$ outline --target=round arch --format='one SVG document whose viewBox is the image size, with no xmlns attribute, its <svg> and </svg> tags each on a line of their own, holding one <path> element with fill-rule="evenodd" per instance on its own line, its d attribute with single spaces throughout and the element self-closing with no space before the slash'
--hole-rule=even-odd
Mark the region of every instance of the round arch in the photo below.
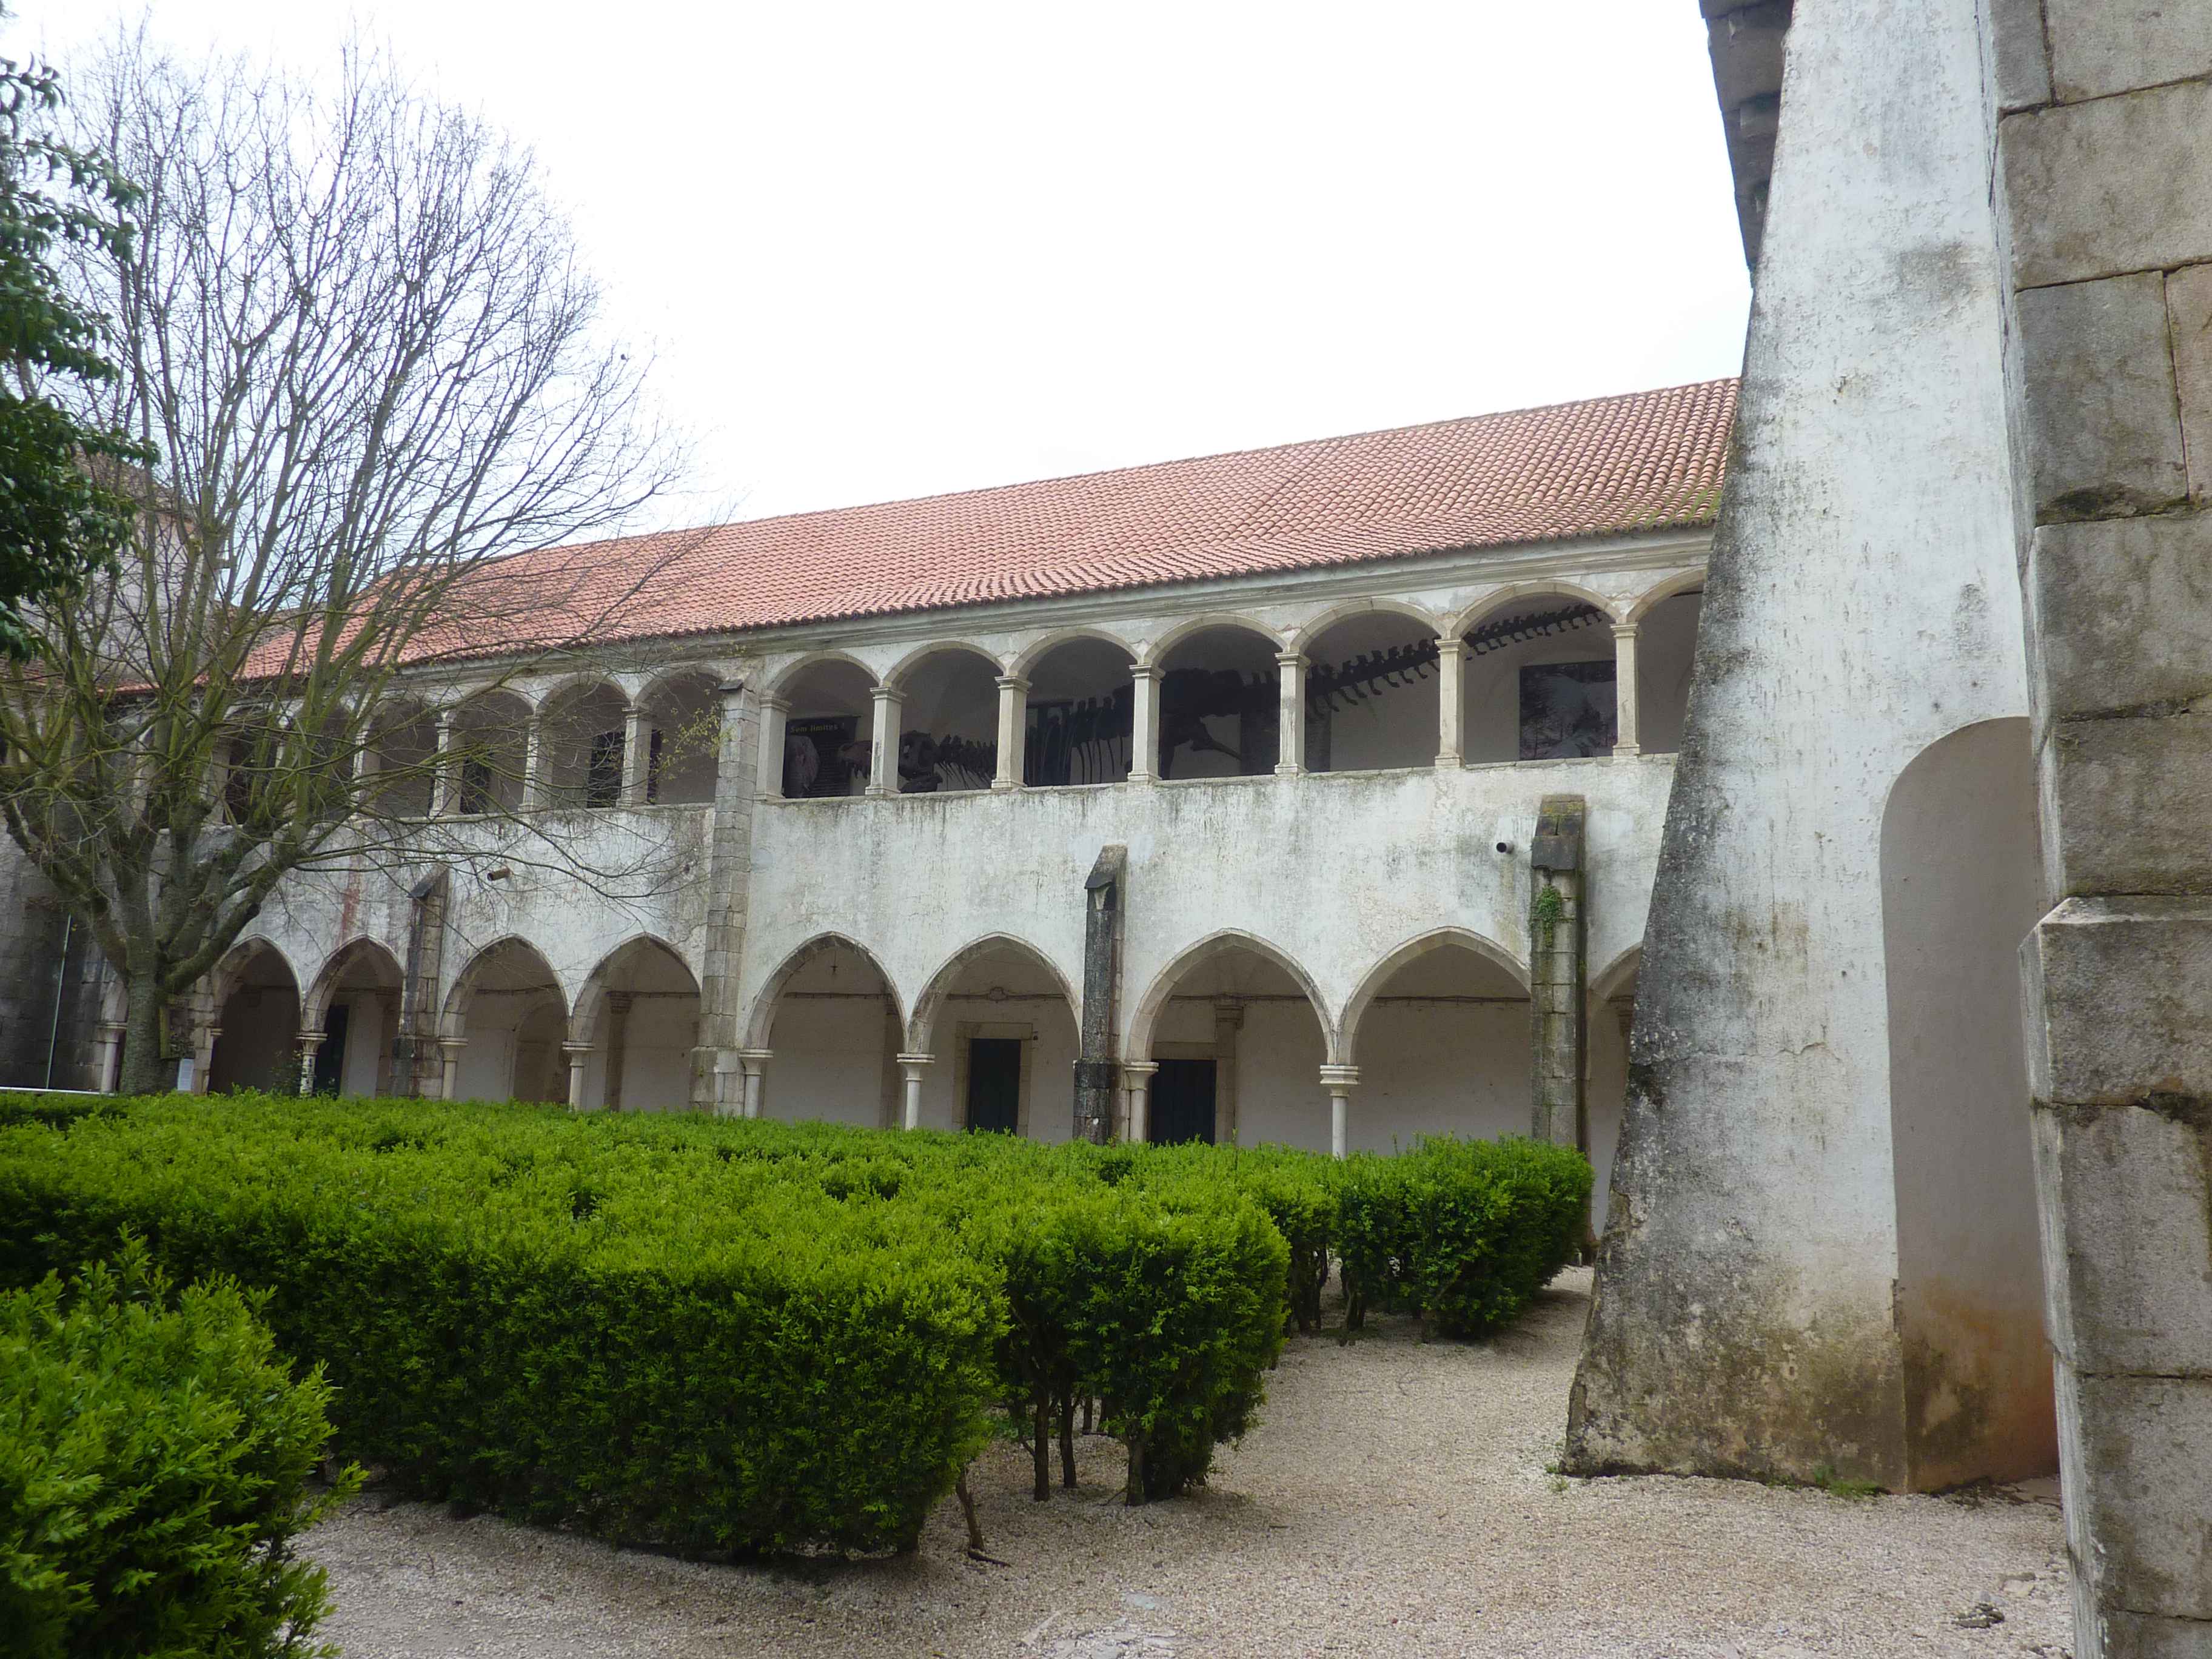
<svg viewBox="0 0 2212 1659">
<path fill-rule="evenodd" d="M 1612 622 L 1626 619 L 1617 601 L 1594 588 L 1566 579 L 1540 579 L 1512 584 L 1493 591 L 1474 602 L 1452 619 L 1448 632 L 1462 637 L 1492 615 L 1519 599 L 1553 596 L 1582 600 L 1595 606 Z"/>
<path fill-rule="evenodd" d="M 1001 659 L 994 653 L 970 641 L 957 640 L 939 640 L 915 647 L 882 676 L 882 683 L 902 692 L 907 689 L 908 679 L 913 672 L 934 657 L 954 653 L 977 658 L 988 664 L 994 679 L 1008 672 Z"/>
<path fill-rule="evenodd" d="M 1080 1023 L 1080 1000 L 1068 978 L 1044 951 L 1028 941 L 1001 932 L 981 936 L 954 951 L 931 977 L 915 1002 L 904 1027 L 909 1053 L 935 1054 L 936 1028 L 946 994 L 969 964 L 980 957 L 998 951 L 1016 951 L 1043 969 L 1065 998 L 1071 1013 Z"/>
<path fill-rule="evenodd" d="M 383 943 L 364 933 L 354 936 L 329 954 L 302 1000 L 301 1025 L 304 1031 L 323 1030 L 328 1007 L 339 983 L 351 969 L 366 962 L 388 969 L 394 983 L 403 983 L 402 968 L 396 955 Z"/>
<path fill-rule="evenodd" d="M 1425 933 L 1402 943 L 1370 969 L 1345 1006 L 1338 1048 L 1338 1064 L 1354 1064 L 1359 1023 L 1381 989 L 1407 964 L 1438 949 L 1460 946 L 1504 969 L 1524 991 L 1530 987 L 1529 969 L 1503 945 L 1466 927 L 1449 927 Z"/>
<path fill-rule="evenodd" d="M 1380 612 L 1399 615 L 1417 623 L 1440 638 L 1447 626 L 1434 613 L 1409 601 L 1388 597 L 1349 599 L 1330 608 L 1286 632 L 1286 649 L 1303 651 L 1334 626 L 1352 617 Z"/>
<path fill-rule="evenodd" d="M 1258 935 L 1236 929 L 1224 929 L 1207 936 L 1184 948 L 1157 973 L 1131 1016 L 1124 1054 L 1133 1060 L 1150 1058 L 1154 1030 L 1175 986 L 1192 970 L 1216 956 L 1242 950 L 1261 957 L 1288 975 L 1305 994 L 1321 1029 L 1325 1053 L 1334 1060 L 1338 1047 L 1338 1028 L 1314 980 L 1285 950 Z"/>
<path fill-rule="evenodd" d="M 659 672 L 641 685 L 632 702 L 641 708 L 684 690 L 703 690 L 710 696 L 728 682 L 728 677 L 707 666 L 695 664 L 678 666 Z"/>
<path fill-rule="evenodd" d="M 810 669 L 827 664 L 839 664 L 851 668 L 865 676 L 872 686 L 882 681 L 876 668 L 848 651 L 824 647 L 791 659 L 775 671 L 763 690 L 763 697 L 786 697 L 798 678 Z"/>
<path fill-rule="evenodd" d="M 1668 599 L 1686 593 L 1703 591 L 1707 582 L 1707 571 L 1701 568 L 1694 570 L 1678 573 L 1661 581 L 1636 598 L 1621 620 L 1638 623 L 1656 607 Z"/>
<path fill-rule="evenodd" d="M 580 672 L 565 677 L 549 687 L 531 705 L 541 714 L 567 702 L 577 701 L 602 690 L 611 693 L 626 712 L 634 701 L 616 679 L 602 672 Z M 512 688 L 493 687 L 471 696 L 495 696 Z"/>
<path fill-rule="evenodd" d="M 1071 626 L 1045 633 L 1018 650 L 1005 671 L 1010 677 L 1026 678 L 1044 658 L 1060 647 L 1079 640 L 1093 640 L 1111 647 L 1128 656 L 1133 665 L 1138 659 L 1138 644 L 1097 626 Z"/>
<path fill-rule="evenodd" d="M 509 934 L 492 941 L 476 952 L 456 979 L 445 1000 L 439 1027 L 441 1036 L 457 1039 L 465 1036 L 469 1004 L 487 969 L 493 966 L 501 957 L 515 952 L 523 953 L 542 969 L 555 996 L 559 1000 L 565 1017 L 568 1001 L 565 988 L 543 952 L 520 935 Z"/>
<path fill-rule="evenodd" d="M 902 1030 L 906 1030 L 906 1019 L 896 982 L 875 953 L 846 933 L 828 932 L 811 937 L 787 954 L 764 982 L 749 1010 L 745 1029 L 747 1047 L 766 1049 L 775 1019 L 777 1001 L 787 982 L 809 962 L 834 948 L 849 949 L 866 960 L 882 980 Z"/>
<path fill-rule="evenodd" d="M 1272 642 L 1278 653 L 1287 648 L 1284 633 L 1249 616 L 1230 612 L 1210 612 L 1184 619 L 1155 640 L 1140 644 L 1136 652 L 1136 664 L 1139 666 L 1159 666 L 1167 654 L 1187 638 L 1211 629 L 1224 629 L 1256 635 Z"/>
</svg>

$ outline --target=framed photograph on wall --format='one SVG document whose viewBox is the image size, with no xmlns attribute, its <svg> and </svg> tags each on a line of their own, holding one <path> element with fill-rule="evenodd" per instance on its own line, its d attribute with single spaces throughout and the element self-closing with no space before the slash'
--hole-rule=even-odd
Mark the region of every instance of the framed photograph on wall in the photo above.
<svg viewBox="0 0 2212 1659">
<path fill-rule="evenodd" d="M 1524 665 L 1520 671 L 1520 760 L 1609 756 L 1617 737 L 1616 664 L 1609 660 Z"/>
</svg>

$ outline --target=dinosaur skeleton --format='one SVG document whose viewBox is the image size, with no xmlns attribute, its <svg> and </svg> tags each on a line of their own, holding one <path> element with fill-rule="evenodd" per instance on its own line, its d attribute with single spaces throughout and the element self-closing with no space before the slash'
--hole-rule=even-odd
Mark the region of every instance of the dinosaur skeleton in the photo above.
<svg viewBox="0 0 2212 1659">
<path fill-rule="evenodd" d="M 1527 640 L 1583 627 L 1605 614 L 1597 605 L 1581 601 L 1557 611 L 1508 617 L 1482 626 L 1462 636 L 1472 653 L 1479 655 Z"/>
<path fill-rule="evenodd" d="M 1227 755 L 1245 775 L 1272 768 L 1279 741 L 1279 683 L 1277 676 L 1226 669 L 1170 669 L 1160 676 L 1158 710 L 1158 775 L 1170 777 L 1174 757 L 1183 749 Z M 1126 775 L 1134 715 L 1131 688 L 1125 686 L 1105 696 L 1034 706 L 1024 772 L 1030 785 L 1107 781 Z M 1439 645 L 1431 639 L 1355 655 L 1336 665 L 1316 662 L 1307 671 L 1305 700 L 1309 715 L 1317 718 L 1426 678 L 1439 660 Z M 997 744 L 954 736 L 933 738 L 916 729 L 902 736 L 899 768 L 902 793 L 988 787 L 997 769 Z M 1605 614 L 1597 605 L 1581 601 L 1553 611 L 1528 613 L 1488 623 L 1462 635 L 1467 650 L 1477 656 L 1522 642 L 1585 627 Z M 1208 721 L 1234 716 L 1239 720 L 1240 743 L 1234 746 L 1214 736 Z"/>
</svg>

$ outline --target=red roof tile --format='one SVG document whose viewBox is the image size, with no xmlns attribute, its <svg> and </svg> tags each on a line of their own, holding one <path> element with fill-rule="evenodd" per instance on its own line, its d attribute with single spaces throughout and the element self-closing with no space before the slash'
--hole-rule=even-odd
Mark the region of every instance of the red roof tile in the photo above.
<svg viewBox="0 0 2212 1659">
<path fill-rule="evenodd" d="M 520 555 L 494 566 L 500 576 L 545 586 L 533 634 L 562 611 L 584 618 L 595 641 L 738 630 L 1019 599 L 1124 589 L 1277 570 L 1322 568 L 1425 553 L 1711 524 L 1717 501 L 1737 382 L 1723 380 L 957 494 L 760 520 Z M 507 639 L 470 638 L 465 655 L 522 642 L 519 617 Z"/>
</svg>

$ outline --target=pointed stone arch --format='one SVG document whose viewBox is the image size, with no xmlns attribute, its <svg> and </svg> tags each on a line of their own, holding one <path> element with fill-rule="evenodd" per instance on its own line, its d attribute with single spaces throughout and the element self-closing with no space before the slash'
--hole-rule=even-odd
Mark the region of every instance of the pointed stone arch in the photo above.
<svg viewBox="0 0 2212 1659">
<path fill-rule="evenodd" d="M 403 984 L 403 970 L 397 955 L 380 940 L 366 934 L 357 934 L 331 951 L 316 975 L 302 1000 L 301 1023 L 302 1030 L 323 1030 L 325 1016 L 337 987 L 350 970 L 370 961 L 388 970 L 394 987 Z"/>
<path fill-rule="evenodd" d="M 934 1053 L 945 998 L 968 965 L 983 957 L 1003 951 L 1018 952 L 1042 968 L 1066 1000 L 1071 1017 L 1080 1022 L 1080 999 L 1069 978 L 1046 952 L 1030 942 L 1008 933 L 994 933 L 979 937 L 956 951 L 938 969 L 917 998 L 905 1024 L 908 1048 L 914 1053 Z"/>
<path fill-rule="evenodd" d="M 1468 928 L 1449 926 L 1425 933 L 1401 944 L 1370 968 L 1344 1006 L 1336 1056 L 1339 1064 L 1356 1064 L 1358 1022 L 1385 985 L 1408 963 L 1440 949 L 1459 946 L 1505 970 L 1525 992 L 1529 985 L 1528 967 L 1504 946 Z"/>
<path fill-rule="evenodd" d="M 567 1024 L 571 1054 L 582 1053 L 580 1108 L 659 1110 L 685 1109 L 690 1105 L 691 1054 L 699 1042 L 702 1003 L 698 978 L 676 946 L 656 934 L 635 934 L 605 954 L 579 989 Z"/>
<path fill-rule="evenodd" d="M 777 1001 L 787 982 L 808 963 L 834 949 L 843 948 L 854 951 L 867 962 L 882 980 L 902 1030 L 907 1026 L 896 983 L 877 954 L 846 933 L 832 931 L 814 935 L 789 952 L 767 978 L 750 1006 L 745 1027 L 747 1047 L 766 1049 L 775 1019 Z"/>
<path fill-rule="evenodd" d="M 509 934 L 478 950 L 456 978 L 444 1006 L 439 1029 L 450 1098 L 506 1098 L 557 1102 L 572 1097 L 563 1048 L 567 1035 L 568 996 L 560 977 L 543 952 L 520 935 Z M 487 994 L 515 999 L 488 1010 L 478 1006 Z"/>
<path fill-rule="evenodd" d="M 1243 950 L 1263 958 L 1285 972 L 1305 994 L 1321 1029 L 1325 1051 L 1333 1062 L 1337 1050 L 1337 1027 L 1327 1002 L 1312 977 L 1287 951 L 1257 934 L 1239 929 L 1223 929 L 1206 936 L 1185 947 L 1157 972 L 1130 1016 L 1123 1053 L 1133 1061 L 1148 1059 L 1160 1016 L 1176 984 L 1196 968 L 1217 956 Z"/>
</svg>

